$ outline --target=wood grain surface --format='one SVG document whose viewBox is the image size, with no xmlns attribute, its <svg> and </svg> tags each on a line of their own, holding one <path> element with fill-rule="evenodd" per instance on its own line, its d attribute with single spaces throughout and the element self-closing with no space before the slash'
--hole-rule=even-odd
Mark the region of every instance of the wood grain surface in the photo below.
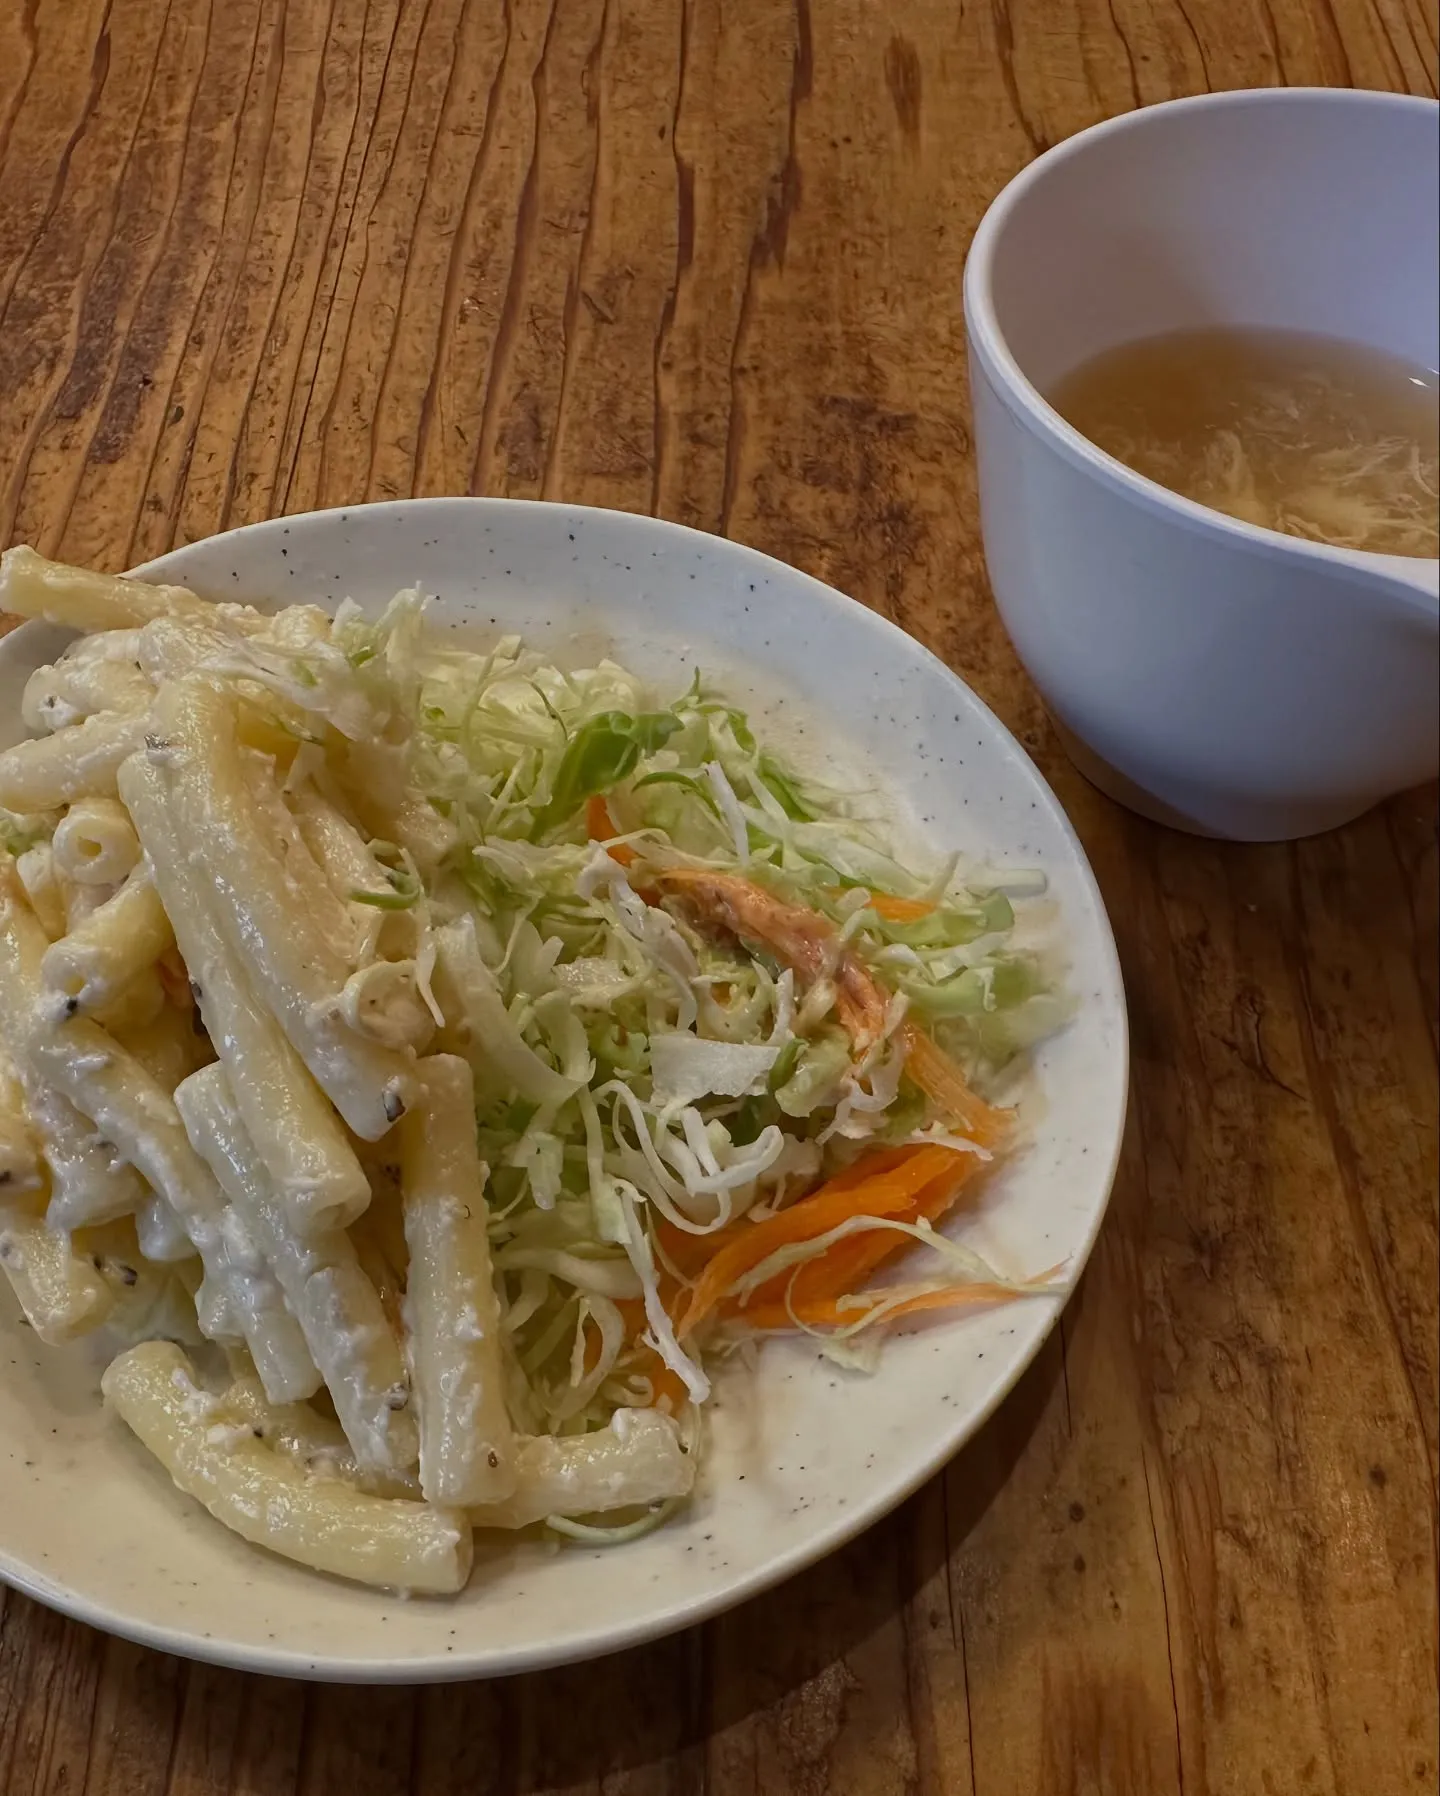
<svg viewBox="0 0 1440 1796">
<path fill-rule="evenodd" d="M 419 491 L 548 495 L 651 512 L 729 534 L 800 565 L 895 618 L 954 664 L 1027 743 L 1072 814 L 1106 891 L 1134 1009 L 1135 1093 L 1124 1165 L 1097 1254 L 1060 1331 L 992 1425 L 918 1498 L 825 1565 L 702 1630 L 592 1667 L 491 1685 L 376 1692 L 290 1685 L 189 1665 L 101 1637 L 8 1594 L 0 1618 L 0 1786 L 9 1795 L 569 1796 L 1015 1796 L 1388 1795 L 1435 1789 L 1437 1753 L 1436 795 L 1407 795 L 1341 833 L 1290 848 L 1207 845 L 1150 827 L 1098 798 L 1067 766 L 989 604 L 978 536 L 958 296 L 966 244 L 989 197 L 1036 151 L 1112 112 L 1191 91 L 1279 82 L 1436 90 L 1434 0 L 319 0 L 0 0 L 0 528 L 47 551 L 112 569 L 270 513 Z"/>
</svg>

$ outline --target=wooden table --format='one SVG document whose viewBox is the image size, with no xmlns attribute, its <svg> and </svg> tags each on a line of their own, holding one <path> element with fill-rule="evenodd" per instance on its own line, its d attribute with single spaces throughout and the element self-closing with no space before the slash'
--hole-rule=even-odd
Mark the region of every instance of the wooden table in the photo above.
<svg viewBox="0 0 1440 1796">
<path fill-rule="evenodd" d="M 270 513 L 417 492 L 540 494 L 658 513 L 761 546 L 889 613 L 951 661 L 1024 739 L 1069 808 L 1103 882 L 1124 960 L 1136 1035 L 1133 1123 L 1107 1226 L 1065 1323 L 995 1422 L 919 1497 L 830 1562 L 702 1631 L 592 1667 L 487 1686 L 372 1692 L 289 1685 L 192 1666 L 101 1637 L 8 1595 L 0 1622 L 0 1779 L 6 1792 L 500 1796 L 513 1792 L 815 1796 L 1422 1792 L 1436 1781 L 1436 798 L 1410 794 L 1339 834 L 1293 847 L 1220 847 L 1156 830 L 1099 799 L 1068 767 L 988 603 L 977 529 L 958 294 L 967 242 L 987 200 L 1036 151 L 1114 111 L 1211 86 L 1338 83 L 1436 91 L 1436 15 L 1428 0 L 648 0 L 6 0 L 0 8 L 0 484 L 5 538 L 111 569 Z"/>
</svg>

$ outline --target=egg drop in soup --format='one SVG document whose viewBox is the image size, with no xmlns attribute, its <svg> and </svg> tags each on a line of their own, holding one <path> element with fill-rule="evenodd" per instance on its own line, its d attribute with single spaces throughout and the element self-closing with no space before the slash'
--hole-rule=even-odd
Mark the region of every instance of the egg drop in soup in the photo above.
<svg viewBox="0 0 1440 1796">
<path fill-rule="evenodd" d="M 1436 373 L 1374 349 L 1307 333 L 1261 329 L 1217 328 L 1169 333 L 1111 348 L 1072 371 L 1047 396 L 1057 411 L 1088 439 L 1138 473 L 1184 497 L 1248 523 L 1302 538 L 1356 550 L 1416 557 L 1436 557 L 1440 526 L 1437 438 L 1440 434 Z"/>
</svg>

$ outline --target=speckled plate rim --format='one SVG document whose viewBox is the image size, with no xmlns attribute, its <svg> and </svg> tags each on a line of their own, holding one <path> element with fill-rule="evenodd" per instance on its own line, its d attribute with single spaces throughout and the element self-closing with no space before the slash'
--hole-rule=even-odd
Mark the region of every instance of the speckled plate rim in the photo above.
<svg viewBox="0 0 1440 1796">
<path fill-rule="evenodd" d="M 10 1551 L 0 1537 L 0 1579 L 42 1604 L 93 1627 L 151 1648 L 243 1671 L 321 1681 L 365 1683 L 423 1683 L 519 1674 L 623 1651 L 702 1623 L 793 1577 L 846 1544 L 895 1509 L 939 1471 L 984 1426 L 1028 1369 L 1059 1319 L 1065 1299 L 1043 1299 L 1024 1305 L 1030 1320 L 1005 1369 L 982 1402 L 937 1431 L 932 1445 L 871 1496 L 746 1573 L 733 1576 L 705 1596 L 653 1610 L 636 1618 L 574 1632 L 523 1650 L 495 1647 L 446 1656 L 386 1657 L 382 1650 L 350 1657 L 301 1654 L 278 1644 L 263 1648 L 217 1639 L 184 1626 L 155 1625 L 42 1572 Z M 1070 1252 L 1073 1294 L 1103 1224 L 1121 1153 L 1129 1084 L 1128 1024 L 1120 965 L 1102 896 L 1083 848 L 1059 801 L 1018 740 L 956 672 L 894 623 L 803 572 L 747 546 L 646 516 L 552 502 L 479 498 L 436 498 L 384 502 L 296 514 L 244 526 L 175 550 L 131 571 L 141 576 L 176 579 L 190 550 L 219 543 L 278 539 L 320 519 L 366 512 L 422 512 L 440 525 L 455 508 L 483 508 L 487 516 L 541 509 L 575 520 L 611 519 L 672 539 L 697 539 L 712 553 L 719 546 L 758 574 L 779 573 L 787 583 L 800 582 L 825 604 L 843 608 L 851 625 L 870 632 L 877 662 L 923 664 L 943 678 L 989 736 L 987 751 L 999 751 L 1024 771 L 1036 804 L 1070 855 L 1071 871 L 1089 904 L 1104 964 L 1086 969 L 1116 1011 L 1112 1088 L 1118 1094 L 1103 1134 L 1104 1152 L 1091 1162 L 1087 1180 L 1097 1193 L 1084 1232 Z M 12 667 L 30 667 L 56 649 L 57 634 L 40 624 L 26 624 L 0 640 L 0 675 Z"/>
</svg>

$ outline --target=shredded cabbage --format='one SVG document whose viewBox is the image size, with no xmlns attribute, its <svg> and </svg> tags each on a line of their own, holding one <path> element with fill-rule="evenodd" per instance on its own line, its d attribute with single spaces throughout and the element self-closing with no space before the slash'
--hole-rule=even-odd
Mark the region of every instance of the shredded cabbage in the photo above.
<svg viewBox="0 0 1440 1796">
<path fill-rule="evenodd" d="M 563 1435 L 604 1428 L 619 1411 L 655 1401 L 701 1406 L 710 1392 L 704 1340 L 683 1339 L 674 1319 L 685 1280 L 665 1243 L 726 1235 L 746 1218 L 771 1218 L 869 1150 L 926 1141 L 989 1156 L 940 1117 L 906 1073 L 905 1029 L 923 1027 L 981 1092 L 1067 1011 L 1053 970 L 1017 940 L 1016 914 L 1045 888 L 1033 870 L 903 865 L 864 816 L 866 795 L 834 791 L 788 767 L 760 741 L 747 716 L 696 680 L 667 704 L 616 662 L 568 672 L 507 636 L 482 653 L 444 645 L 423 633 L 420 595 L 406 591 L 373 623 L 347 604 L 332 625 L 225 638 L 224 667 L 269 694 L 297 740 L 290 785 L 327 777 L 367 838 L 347 900 L 420 993 L 439 1048 L 467 1056 L 476 1072 L 478 1136 L 490 1173 L 492 1243 L 507 1343 L 510 1406 L 518 1427 Z M 732 1288 L 734 1301 L 848 1238 L 882 1228 L 923 1242 L 955 1278 L 997 1278 L 975 1255 L 916 1224 L 867 1217 L 766 1258 Z M 683 898 L 685 876 L 743 880 L 748 900 L 815 924 L 803 954 L 696 914 Z M 860 1046 L 848 1024 L 846 956 L 884 991 L 883 1014 Z M 871 1364 L 871 1342 L 846 1344 L 896 1306 L 889 1295 L 825 1340 L 845 1365 Z M 662 1519 L 665 1507 L 617 1527 L 554 1523 L 580 1540 L 625 1539 Z M 0 817 L 4 840 L 29 832 L 33 821 Z"/>
<path fill-rule="evenodd" d="M 761 744 L 746 715 L 695 683 L 665 705 L 615 662 L 567 672 L 506 637 L 484 654 L 430 650 L 412 632 L 413 604 L 405 597 L 375 626 L 347 617 L 335 633 L 375 715 L 391 718 L 409 704 L 405 796 L 453 831 L 454 844 L 424 882 L 434 921 L 443 1045 L 469 1055 L 479 1076 L 481 1145 L 492 1168 L 496 1254 L 513 1348 L 537 1422 L 555 1428 L 596 1427 L 645 1388 L 659 1361 L 701 1402 L 709 1381 L 693 1351 L 676 1339 L 660 1286 L 669 1275 L 654 1248 L 662 1224 L 697 1237 L 784 1206 L 869 1147 L 950 1138 L 906 1079 L 897 1030 L 907 1014 L 921 1022 L 981 1088 L 1066 1013 L 1051 970 L 1013 942 L 1015 908 L 1044 889 L 1033 872 L 985 868 L 967 883 L 952 860 L 920 871 L 901 864 L 861 818 L 862 800 L 806 781 Z M 883 1034 L 857 1058 L 839 1018 L 833 977 L 803 981 L 766 946 L 705 928 L 647 886 L 671 867 L 741 874 L 781 900 L 816 910 L 893 994 Z M 643 1305 L 641 1348 L 618 1346 L 611 1310 L 617 1301 Z M 872 904 L 872 891 L 909 902 L 914 913 L 897 920 Z M 991 1276 L 957 1248 L 944 1256 L 954 1269 Z M 375 670 L 398 664 L 387 688 Z"/>
</svg>

